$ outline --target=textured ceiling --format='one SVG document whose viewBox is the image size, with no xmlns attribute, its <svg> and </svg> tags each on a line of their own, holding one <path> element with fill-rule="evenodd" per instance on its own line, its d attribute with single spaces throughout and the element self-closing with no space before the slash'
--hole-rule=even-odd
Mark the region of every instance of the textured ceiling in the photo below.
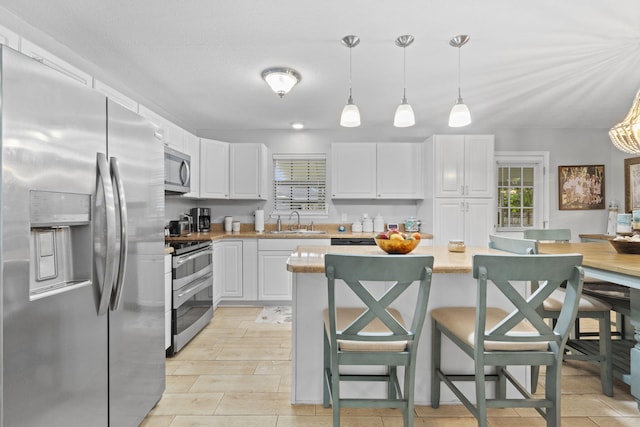
<svg viewBox="0 0 640 427">
<path fill-rule="evenodd" d="M 545 128 L 583 128 L 608 129 L 624 117 L 640 85 L 640 0 L 549 0 L 535 1 L 501 0 L 413 1 L 341 0 L 310 1 L 306 0 L 50 0 L 44 1 L 0 0 L 0 7 L 42 31 L 95 65 L 116 89 L 149 102 L 169 118 L 203 137 L 238 131 L 288 130 L 292 121 L 303 121 L 310 130 L 324 132 L 339 140 L 419 139 L 436 132 L 448 132 L 447 115 L 457 96 L 458 51 L 447 43 L 456 34 L 470 34 L 470 42 L 461 49 L 462 93 L 475 121 L 463 133 L 493 132 L 497 129 Z M 349 51 L 339 41 L 346 34 L 357 34 L 362 41 L 353 51 L 353 97 L 362 114 L 362 127 L 346 130 L 338 125 L 340 112 L 348 96 Z M 393 44 L 396 36 L 412 33 L 416 41 L 406 49 L 407 96 L 416 114 L 416 127 L 400 129 L 392 127 L 393 113 L 402 96 L 403 51 Z M 291 66 L 302 74 L 302 82 L 282 99 L 268 89 L 259 72 L 271 66 Z"/>
</svg>

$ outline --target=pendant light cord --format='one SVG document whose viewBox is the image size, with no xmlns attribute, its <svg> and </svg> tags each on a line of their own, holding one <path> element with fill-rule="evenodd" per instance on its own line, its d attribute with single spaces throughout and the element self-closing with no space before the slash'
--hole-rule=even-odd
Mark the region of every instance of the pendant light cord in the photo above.
<svg viewBox="0 0 640 427">
<path fill-rule="evenodd" d="M 352 99 L 352 47 L 349 47 L 349 71 L 350 69 L 349 76 L 349 101 L 353 100 Z"/>
<path fill-rule="evenodd" d="M 461 61 L 460 57 L 461 57 L 460 51 L 460 47 L 458 47 L 458 96 L 459 94 L 458 98 L 461 98 Z"/>
<path fill-rule="evenodd" d="M 404 47 L 403 48 L 403 95 L 403 100 L 406 100 L 406 46 Z"/>
</svg>

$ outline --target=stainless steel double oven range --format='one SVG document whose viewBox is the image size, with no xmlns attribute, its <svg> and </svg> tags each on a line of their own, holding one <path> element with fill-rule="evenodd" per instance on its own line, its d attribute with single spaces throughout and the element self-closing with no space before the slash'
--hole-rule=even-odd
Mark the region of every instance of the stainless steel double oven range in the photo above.
<svg viewBox="0 0 640 427">
<path fill-rule="evenodd" d="M 179 351 L 201 330 L 209 323 L 213 316 L 213 280 L 212 247 L 210 241 L 198 242 L 174 242 L 170 244 L 174 249 L 172 260 L 172 345 L 167 351 L 167 355 L 171 356 Z"/>
</svg>

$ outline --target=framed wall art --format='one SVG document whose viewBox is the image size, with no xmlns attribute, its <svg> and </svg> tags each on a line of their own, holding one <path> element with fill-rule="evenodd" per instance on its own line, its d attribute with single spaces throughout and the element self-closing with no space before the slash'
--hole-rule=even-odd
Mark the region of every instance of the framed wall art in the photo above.
<svg viewBox="0 0 640 427">
<path fill-rule="evenodd" d="M 628 158 L 624 160 L 625 203 L 625 212 L 630 213 L 635 209 L 640 209 L 640 157 L 636 157 L 634 158 Z"/>
<path fill-rule="evenodd" d="M 558 166 L 559 200 L 559 210 L 578 210 L 605 209 L 605 180 L 604 165 L 581 165 L 577 166 Z"/>
</svg>

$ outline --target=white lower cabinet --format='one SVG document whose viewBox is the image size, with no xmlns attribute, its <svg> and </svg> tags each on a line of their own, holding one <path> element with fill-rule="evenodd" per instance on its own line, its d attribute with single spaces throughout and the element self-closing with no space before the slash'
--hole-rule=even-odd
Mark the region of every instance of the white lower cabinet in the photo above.
<svg viewBox="0 0 640 427">
<path fill-rule="evenodd" d="M 435 198 L 434 233 L 433 242 L 435 246 L 446 246 L 449 240 L 463 240 L 467 246 L 477 246 L 484 247 L 488 245 L 489 235 L 495 232 L 494 217 L 495 207 L 493 199 L 453 198 Z"/>
<path fill-rule="evenodd" d="M 261 301 L 290 301 L 292 298 L 292 278 L 291 273 L 286 270 L 286 263 L 291 253 L 295 251 L 298 246 L 305 245 L 330 245 L 330 239 L 258 239 L 258 299 Z"/>
<path fill-rule="evenodd" d="M 242 240 L 224 240 L 213 243 L 214 294 L 214 305 L 221 300 L 241 300 L 244 296 L 242 267 L 243 265 L 243 244 Z"/>
<path fill-rule="evenodd" d="M 165 307 L 165 350 L 171 346 L 171 317 L 172 295 L 172 254 L 165 254 L 164 263 L 164 273 Z"/>
</svg>

